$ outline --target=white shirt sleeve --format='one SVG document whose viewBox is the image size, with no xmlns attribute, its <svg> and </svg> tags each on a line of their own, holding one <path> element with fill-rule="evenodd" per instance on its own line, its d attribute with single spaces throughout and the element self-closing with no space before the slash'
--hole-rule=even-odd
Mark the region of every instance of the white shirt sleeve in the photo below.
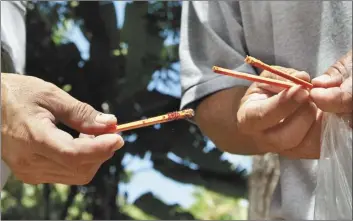
<svg viewBox="0 0 353 221">
<path fill-rule="evenodd" d="M 26 3 L 23 1 L 1 1 L 1 45 L 4 50 L 8 53 L 11 58 L 13 65 L 17 73 L 24 73 L 25 63 L 26 32 L 25 25 L 25 12 L 26 14 L 25 5 Z M 10 169 L 2 159 L 1 162 L 1 191 L 6 183 L 8 178 L 11 173 Z"/>
</svg>

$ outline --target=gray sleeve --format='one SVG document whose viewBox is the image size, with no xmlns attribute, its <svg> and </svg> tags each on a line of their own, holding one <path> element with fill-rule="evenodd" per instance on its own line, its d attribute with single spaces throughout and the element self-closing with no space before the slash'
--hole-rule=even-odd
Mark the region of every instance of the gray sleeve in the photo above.
<svg viewBox="0 0 353 221">
<path fill-rule="evenodd" d="M 212 72 L 212 66 L 218 66 L 251 74 L 256 74 L 256 71 L 250 66 L 244 63 L 244 59 L 247 53 L 246 45 L 243 33 L 239 4 L 236 0 L 230 2 L 224 1 L 183 1 L 181 35 L 179 52 L 181 65 L 181 81 L 182 91 L 181 108 L 192 107 L 194 108 L 201 99 L 218 91 L 236 86 L 249 86 L 250 82 L 243 80 L 217 74 Z"/>
</svg>

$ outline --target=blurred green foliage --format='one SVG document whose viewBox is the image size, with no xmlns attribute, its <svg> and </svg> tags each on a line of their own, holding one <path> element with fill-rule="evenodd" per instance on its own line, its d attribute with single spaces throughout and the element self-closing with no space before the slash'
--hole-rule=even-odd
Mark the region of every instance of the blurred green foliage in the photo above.
<svg viewBox="0 0 353 221">
<path fill-rule="evenodd" d="M 76 194 L 72 203 L 65 212 L 65 202 L 67 202 L 70 186 L 59 184 L 51 185 L 50 198 L 48 202 L 43 202 L 44 188 L 45 185 L 33 185 L 23 184 L 12 177 L 9 181 L 1 196 L 2 218 L 7 220 L 20 219 L 35 220 L 50 219 L 54 220 L 58 219 L 77 220 L 93 220 L 93 215 L 85 210 L 87 203 L 83 193 Z M 116 200 L 120 207 L 120 213 L 127 218 L 137 220 L 183 219 L 188 220 L 192 218 L 200 220 L 243 220 L 247 219 L 247 209 L 246 205 L 242 204 L 240 198 L 235 198 L 210 191 L 204 188 L 197 188 L 194 193 L 195 201 L 189 208 L 182 208 L 177 205 L 168 206 L 158 199 L 149 193 L 142 196 L 136 204 L 128 204 L 123 197 L 117 195 Z M 141 201 L 147 200 L 149 209 L 143 206 L 139 207 Z M 159 212 L 153 211 L 158 210 Z"/>
</svg>

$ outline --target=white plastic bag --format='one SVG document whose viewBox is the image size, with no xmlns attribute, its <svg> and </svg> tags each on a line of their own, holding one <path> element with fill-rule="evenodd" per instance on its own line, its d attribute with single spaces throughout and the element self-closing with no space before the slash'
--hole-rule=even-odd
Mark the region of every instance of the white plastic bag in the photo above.
<svg viewBox="0 0 353 221">
<path fill-rule="evenodd" d="M 321 138 L 321 155 L 318 165 L 317 184 L 316 188 L 315 205 L 314 220 L 352 220 L 352 129 L 349 125 L 348 118 L 343 118 L 339 117 L 334 114 L 324 113 L 323 130 Z"/>
</svg>

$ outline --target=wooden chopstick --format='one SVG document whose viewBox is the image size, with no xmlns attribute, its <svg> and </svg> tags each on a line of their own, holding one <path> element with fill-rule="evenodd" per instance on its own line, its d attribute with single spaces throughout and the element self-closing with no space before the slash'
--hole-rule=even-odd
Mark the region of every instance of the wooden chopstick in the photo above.
<svg viewBox="0 0 353 221">
<path fill-rule="evenodd" d="M 281 87 L 286 89 L 296 85 L 297 84 L 291 83 L 293 82 L 288 82 L 272 79 L 254 75 L 243 73 L 227 69 L 216 66 L 213 66 L 213 71 L 220 74 L 229 76 L 243 79 L 255 82 L 264 83 L 275 86 Z"/>
<path fill-rule="evenodd" d="M 166 114 L 150 118 L 124 124 L 118 125 L 117 124 L 115 132 L 120 132 L 135 129 L 163 123 L 172 121 L 177 120 L 192 118 L 194 115 L 194 111 L 191 109 L 186 109 L 181 111 L 168 113 Z"/>
<path fill-rule="evenodd" d="M 313 87 L 314 86 L 310 83 L 301 79 L 300 79 L 288 74 L 287 73 L 269 65 L 253 57 L 249 56 L 248 55 L 245 59 L 245 62 L 251 65 L 268 71 L 272 73 L 282 77 L 288 80 L 290 80 L 305 87 L 309 89 L 312 89 Z"/>
</svg>

